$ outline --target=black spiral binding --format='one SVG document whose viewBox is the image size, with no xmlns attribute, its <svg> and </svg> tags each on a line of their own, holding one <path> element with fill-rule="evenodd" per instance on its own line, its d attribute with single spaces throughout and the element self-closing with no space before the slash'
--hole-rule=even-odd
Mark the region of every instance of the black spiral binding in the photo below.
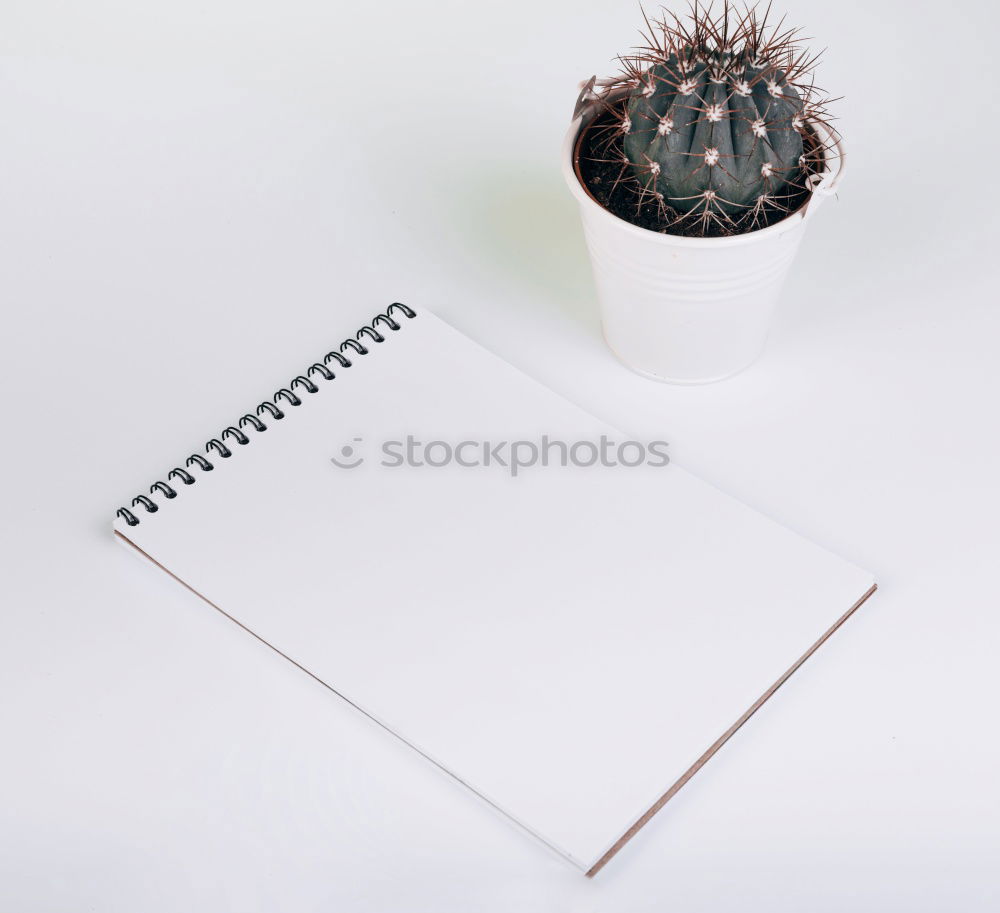
<svg viewBox="0 0 1000 913">
<path fill-rule="evenodd" d="M 245 446 L 253 440 L 248 431 L 264 433 L 269 428 L 263 418 L 278 421 L 285 417 L 283 405 L 298 407 L 305 401 L 300 392 L 307 396 L 317 393 L 320 388 L 314 377 L 328 382 L 336 377 L 331 365 L 346 369 L 352 366 L 351 356 L 367 356 L 371 350 L 366 343 L 380 344 L 386 341 L 387 335 L 378 329 L 384 326 L 390 332 L 398 331 L 402 325 L 393 315 L 398 312 L 410 319 L 416 318 L 416 311 L 396 301 L 352 337 L 344 340 L 337 349 L 326 354 L 321 362 L 314 363 L 304 373 L 293 378 L 287 386 L 277 390 L 272 399 L 260 403 L 252 413 L 247 413 L 205 444 L 206 453 L 225 459 L 232 457 L 236 448 Z M 214 471 L 214 464 L 202 454 L 194 453 L 187 458 L 184 468 L 174 467 L 167 475 L 167 481 L 155 481 L 149 490 L 149 494 L 159 494 L 170 501 L 180 493 L 176 481 L 185 486 L 195 484 L 198 474 L 188 471 L 195 467 L 204 472 Z M 131 508 L 141 507 L 149 514 L 157 512 L 160 506 L 148 495 L 141 494 L 132 499 Z M 120 507 L 116 513 L 130 527 L 139 525 L 141 521 L 130 507 Z"/>
</svg>

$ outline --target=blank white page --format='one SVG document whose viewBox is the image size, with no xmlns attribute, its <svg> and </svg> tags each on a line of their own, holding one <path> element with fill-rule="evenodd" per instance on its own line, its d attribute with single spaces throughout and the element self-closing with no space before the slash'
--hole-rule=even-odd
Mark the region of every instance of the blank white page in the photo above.
<svg viewBox="0 0 1000 913">
<path fill-rule="evenodd" d="M 341 370 L 276 421 L 242 447 L 229 440 L 234 454 L 186 485 L 150 515 L 139 507 L 137 527 L 117 521 L 115 530 L 186 585 L 431 759 L 586 871 L 592 868 L 751 706 L 874 586 L 870 575 L 735 501 L 678 467 L 533 467 L 514 478 L 501 467 L 387 468 L 380 465 L 383 440 L 508 440 L 625 438 L 472 342 L 423 310 Z M 356 469 L 338 469 L 330 461 L 348 443 L 366 458 Z"/>
</svg>

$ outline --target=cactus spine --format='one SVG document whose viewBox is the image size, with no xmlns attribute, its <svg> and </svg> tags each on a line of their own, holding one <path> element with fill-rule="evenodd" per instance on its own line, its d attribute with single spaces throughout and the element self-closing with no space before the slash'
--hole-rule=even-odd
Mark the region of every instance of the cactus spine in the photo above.
<svg viewBox="0 0 1000 913">
<path fill-rule="evenodd" d="M 791 211 L 788 204 L 807 195 L 817 172 L 822 171 L 824 151 L 814 125 L 826 121 L 824 105 L 811 76 L 817 58 L 803 50 L 795 31 L 767 25 L 769 8 L 761 18 L 755 5 L 738 10 L 727 0 L 718 13 L 694 3 L 686 17 L 670 14 L 647 24 L 646 44 L 630 56 L 621 58 L 624 74 L 604 85 L 627 90 L 617 104 L 609 145 L 624 164 L 622 179 L 637 182 L 640 206 L 653 201 L 672 223 L 712 224 L 726 233 L 750 230 Z"/>
</svg>

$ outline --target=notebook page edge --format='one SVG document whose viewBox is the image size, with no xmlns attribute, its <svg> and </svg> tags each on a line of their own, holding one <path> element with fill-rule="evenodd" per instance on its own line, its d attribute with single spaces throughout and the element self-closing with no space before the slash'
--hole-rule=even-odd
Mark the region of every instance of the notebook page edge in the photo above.
<svg viewBox="0 0 1000 913">
<path fill-rule="evenodd" d="M 728 729 L 585 871 L 586 877 L 591 879 L 600 872 L 604 867 L 705 765 L 834 633 L 843 626 L 846 622 L 878 590 L 878 584 L 874 581 L 869 589 L 753 703 L 749 709 Z"/>
<path fill-rule="evenodd" d="M 113 535 L 120 544 L 149 566 L 156 568 L 259 642 L 270 649 L 362 715 L 415 752 L 453 781 L 471 792 L 519 830 L 527 834 L 582 873 L 586 874 L 588 866 L 509 812 L 498 802 L 493 800 L 469 781 L 460 776 L 439 760 L 408 739 L 294 659 L 273 645 L 214 603 L 183 579 L 158 561 L 118 530 L 114 528 Z"/>
</svg>

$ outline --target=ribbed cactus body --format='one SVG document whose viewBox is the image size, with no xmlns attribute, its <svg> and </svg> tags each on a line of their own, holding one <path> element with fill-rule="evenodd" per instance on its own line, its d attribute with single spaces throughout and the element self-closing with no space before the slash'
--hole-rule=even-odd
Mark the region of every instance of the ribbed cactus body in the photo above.
<svg viewBox="0 0 1000 913">
<path fill-rule="evenodd" d="M 645 70 L 631 90 L 621 125 L 624 151 L 633 175 L 646 191 L 681 213 L 711 210 L 733 216 L 777 198 L 788 184 L 800 178 L 800 158 L 803 153 L 803 103 L 798 91 L 787 82 L 783 70 L 749 54 L 692 49 L 671 55 Z"/>
</svg>

